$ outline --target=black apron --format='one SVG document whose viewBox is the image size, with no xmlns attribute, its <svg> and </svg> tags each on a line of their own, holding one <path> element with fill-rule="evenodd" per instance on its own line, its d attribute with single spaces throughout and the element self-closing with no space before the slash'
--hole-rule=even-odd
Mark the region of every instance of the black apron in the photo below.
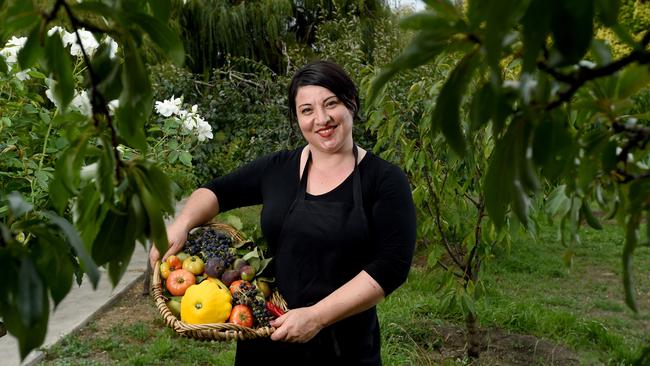
<svg viewBox="0 0 650 366">
<path fill-rule="evenodd" d="M 363 206 L 362 190 L 358 165 L 358 150 L 354 144 L 355 166 L 353 170 L 353 202 L 332 202 L 306 199 L 307 180 L 311 159 L 310 151 L 301 179 L 297 195 L 286 216 L 279 236 L 278 247 L 274 256 L 276 280 L 280 291 L 291 309 L 313 305 L 333 292 L 361 272 L 370 259 L 370 254 L 368 226 Z M 256 364 L 263 360 L 288 365 L 381 365 L 379 341 L 379 327 L 375 307 L 340 321 L 322 330 L 311 340 L 304 344 L 271 341 L 267 339 L 238 342 L 236 365 Z"/>
</svg>

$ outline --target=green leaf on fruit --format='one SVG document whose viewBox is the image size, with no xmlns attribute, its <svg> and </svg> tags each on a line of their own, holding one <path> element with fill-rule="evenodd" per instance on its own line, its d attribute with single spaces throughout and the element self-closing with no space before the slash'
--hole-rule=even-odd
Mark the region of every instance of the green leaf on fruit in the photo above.
<svg viewBox="0 0 650 366">
<path fill-rule="evenodd" d="M 195 277 L 195 283 L 198 284 L 199 284 L 208 278 L 208 276 L 204 274 Z M 181 298 L 179 297 L 173 297 L 176 298 Z"/>
</svg>

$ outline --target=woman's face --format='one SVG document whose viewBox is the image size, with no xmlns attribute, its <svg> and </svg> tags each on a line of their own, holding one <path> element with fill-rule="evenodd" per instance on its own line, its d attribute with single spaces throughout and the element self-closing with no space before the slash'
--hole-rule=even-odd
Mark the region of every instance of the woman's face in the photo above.
<svg viewBox="0 0 650 366">
<path fill-rule="evenodd" d="M 310 147 L 326 152 L 333 153 L 340 151 L 344 147 L 351 148 L 352 140 L 353 114 L 337 96 L 327 88 L 313 85 L 299 87 L 295 99 L 297 118 L 302 133 Z"/>
</svg>

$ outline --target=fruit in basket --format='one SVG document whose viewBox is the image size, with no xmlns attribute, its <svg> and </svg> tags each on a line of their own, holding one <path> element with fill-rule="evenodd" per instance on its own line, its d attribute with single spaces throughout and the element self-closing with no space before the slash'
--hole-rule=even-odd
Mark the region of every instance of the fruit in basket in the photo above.
<svg viewBox="0 0 650 366">
<path fill-rule="evenodd" d="M 227 287 L 223 282 L 216 278 L 208 277 L 208 280 L 215 282 L 220 288 L 224 290 L 229 291 L 228 285 Z"/>
<path fill-rule="evenodd" d="M 182 262 L 189 257 L 190 257 L 190 255 L 182 251 L 176 254 L 176 255 L 180 260 Z"/>
<path fill-rule="evenodd" d="M 242 267 L 249 265 L 249 264 L 245 259 L 241 258 L 237 258 L 234 262 L 233 265 L 233 269 L 237 271 L 241 271 Z"/>
<path fill-rule="evenodd" d="M 180 318 L 181 305 L 181 301 L 182 297 L 175 296 L 170 299 L 170 300 L 166 302 L 166 304 L 169 309 L 176 318 Z"/>
<path fill-rule="evenodd" d="M 256 274 L 256 272 L 255 268 L 249 265 L 244 265 L 240 270 L 240 276 L 242 280 L 248 281 L 252 281 L 254 278 Z"/>
<path fill-rule="evenodd" d="M 235 259 L 236 249 L 231 247 L 232 239 L 226 234 L 213 227 L 202 227 L 191 233 L 185 245 L 184 251 L 191 255 L 198 255 L 206 262 L 212 258 L 221 258 L 225 263 L 225 267 L 231 266 Z"/>
<path fill-rule="evenodd" d="M 221 278 L 225 269 L 225 262 L 222 258 L 214 257 L 216 258 L 211 258 L 206 262 L 205 267 L 205 274 L 213 278 Z"/>
<path fill-rule="evenodd" d="M 255 285 L 260 291 L 264 296 L 266 298 L 270 296 L 272 292 L 270 285 L 267 281 L 262 280 L 258 278 L 254 283 Z"/>
<path fill-rule="evenodd" d="M 265 298 L 258 288 L 245 281 L 239 281 L 238 284 L 231 285 L 231 288 L 234 292 L 232 299 L 233 305 L 245 305 L 250 308 L 253 314 L 254 322 L 254 327 L 264 327 L 269 326 L 269 322 L 272 318 L 272 314 L 266 309 L 265 302 Z"/>
<path fill-rule="evenodd" d="M 183 269 L 178 269 L 171 272 L 166 282 L 166 288 L 172 295 L 177 296 L 183 296 L 189 287 L 195 284 L 196 280 L 195 275 L 188 271 Z"/>
<path fill-rule="evenodd" d="M 246 327 L 253 327 L 253 315 L 251 310 L 248 306 L 239 304 L 235 306 L 232 310 L 230 316 L 230 322 L 234 324 Z"/>
<path fill-rule="evenodd" d="M 233 296 L 234 295 L 238 292 L 243 291 L 247 291 L 252 288 L 254 288 L 250 282 L 243 280 L 237 280 L 233 282 L 232 282 L 230 286 L 229 285 L 230 292 Z"/>
<path fill-rule="evenodd" d="M 222 288 L 214 281 L 202 281 L 199 285 L 193 285 L 188 288 L 181 301 L 181 320 L 187 323 L 192 324 L 223 323 L 228 320 L 232 310 L 231 300 L 231 296 L 228 290 Z"/>
<path fill-rule="evenodd" d="M 284 315 L 285 312 L 279 307 L 274 304 L 270 301 L 267 301 L 265 304 L 267 310 L 275 317 L 279 317 L 283 315 Z"/>
<path fill-rule="evenodd" d="M 182 262 L 176 255 L 172 255 L 168 257 L 167 257 L 166 261 L 170 266 L 170 271 L 172 272 L 178 269 L 181 269 L 182 267 Z"/>
<path fill-rule="evenodd" d="M 160 266 L 160 273 L 162 278 L 166 280 L 169 276 L 171 272 L 169 263 L 165 262 L 162 262 Z"/>
<path fill-rule="evenodd" d="M 227 286 L 230 286 L 233 282 L 234 281 L 239 280 L 240 276 L 239 272 L 233 269 L 230 269 L 225 271 L 223 275 L 221 277 L 222 282 Z"/>
<path fill-rule="evenodd" d="M 183 263 L 182 268 L 189 271 L 190 272 L 195 275 L 199 275 L 203 273 L 204 269 L 204 262 L 202 259 L 197 256 L 191 256 L 187 258 L 183 261 Z"/>
</svg>

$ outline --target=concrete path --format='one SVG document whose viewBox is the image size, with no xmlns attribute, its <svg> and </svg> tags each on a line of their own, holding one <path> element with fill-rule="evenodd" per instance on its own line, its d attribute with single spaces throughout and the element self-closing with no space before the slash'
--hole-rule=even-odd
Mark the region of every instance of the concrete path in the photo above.
<svg viewBox="0 0 650 366">
<path fill-rule="evenodd" d="M 142 245 L 138 244 L 125 274 L 118 285 L 113 289 L 105 269 L 101 269 L 101 277 L 97 289 L 93 290 L 90 281 L 84 280 L 81 286 L 77 287 L 75 282 L 71 291 L 54 312 L 50 314 L 49 324 L 45 341 L 42 347 L 47 348 L 54 344 L 62 337 L 83 326 L 91 319 L 93 315 L 101 311 L 103 307 L 110 306 L 120 293 L 127 289 L 137 281 L 143 275 L 147 268 L 148 256 Z M 7 366 L 29 365 L 35 363 L 44 355 L 39 351 L 32 351 L 21 364 L 17 340 L 9 334 L 0 338 L 0 365 Z"/>
</svg>

